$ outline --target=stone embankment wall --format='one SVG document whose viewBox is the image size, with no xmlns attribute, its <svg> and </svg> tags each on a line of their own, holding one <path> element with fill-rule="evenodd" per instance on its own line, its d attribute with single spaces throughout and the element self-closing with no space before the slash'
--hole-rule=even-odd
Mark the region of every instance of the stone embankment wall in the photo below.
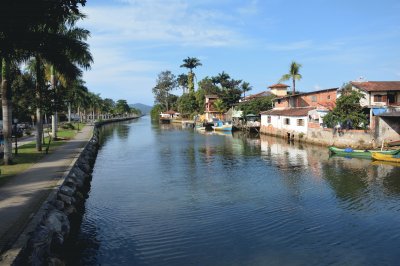
<svg viewBox="0 0 400 266">
<path fill-rule="evenodd" d="M 85 147 L 53 199 L 45 203 L 47 211 L 25 246 L 12 265 L 63 265 L 62 260 L 58 257 L 71 230 L 75 226 L 80 226 L 75 223 L 80 221 L 81 212 L 79 211 L 83 208 L 85 199 L 90 188 L 91 174 L 96 158 L 99 145 L 99 131 L 96 125 L 92 138 Z"/>
<path fill-rule="evenodd" d="M 269 135 L 287 138 L 297 141 L 311 143 L 325 146 L 348 147 L 364 149 L 368 149 L 373 148 L 377 146 L 376 141 L 372 132 L 367 130 L 346 130 L 338 131 L 333 129 L 325 128 L 308 128 L 307 133 L 300 133 L 296 132 L 277 129 L 272 127 L 262 126 L 261 129 L 261 133 Z"/>
</svg>

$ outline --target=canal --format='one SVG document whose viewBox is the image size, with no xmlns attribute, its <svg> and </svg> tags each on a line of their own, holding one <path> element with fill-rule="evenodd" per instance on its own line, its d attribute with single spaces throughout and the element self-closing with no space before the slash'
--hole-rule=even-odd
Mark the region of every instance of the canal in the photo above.
<svg viewBox="0 0 400 266">
<path fill-rule="evenodd" d="M 202 134 L 168 125 L 152 124 L 147 116 L 136 121 L 105 126 L 102 130 L 102 143 L 94 169 L 90 193 L 86 203 L 81 229 L 67 255 L 70 265 L 287 265 L 398 265 L 400 258 L 400 167 L 363 160 L 335 157 L 329 158 L 327 148 L 301 144 L 287 144 L 284 140 L 266 136 L 247 138 L 239 134 L 228 135 Z"/>
</svg>

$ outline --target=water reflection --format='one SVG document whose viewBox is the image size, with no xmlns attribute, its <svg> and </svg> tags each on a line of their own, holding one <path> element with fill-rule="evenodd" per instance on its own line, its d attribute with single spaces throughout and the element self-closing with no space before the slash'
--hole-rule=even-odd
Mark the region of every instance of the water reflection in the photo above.
<svg viewBox="0 0 400 266">
<path fill-rule="evenodd" d="M 80 236 L 81 242 L 80 261 L 86 264 L 127 265 L 317 265 L 337 264 L 360 265 L 396 264 L 400 256 L 394 248 L 400 240 L 400 224 L 398 220 L 400 209 L 400 167 L 383 164 L 373 164 L 370 160 L 339 158 L 330 158 L 326 148 L 304 144 L 288 143 L 284 140 L 262 135 L 257 136 L 234 132 L 230 134 L 202 133 L 172 125 L 151 124 L 146 118 L 134 123 L 125 123 L 103 128 L 104 140 L 96 163 L 90 196 L 87 201 L 85 215 Z"/>
</svg>

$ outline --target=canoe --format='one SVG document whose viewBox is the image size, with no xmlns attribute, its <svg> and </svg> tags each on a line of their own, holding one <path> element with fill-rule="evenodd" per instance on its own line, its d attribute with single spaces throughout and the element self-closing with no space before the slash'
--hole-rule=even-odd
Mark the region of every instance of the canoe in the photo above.
<svg viewBox="0 0 400 266">
<path fill-rule="evenodd" d="M 391 162 L 400 163 L 400 154 L 393 155 L 391 154 L 384 154 L 376 152 L 372 152 L 372 159 L 376 160 L 383 161 Z"/>
<path fill-rule="evenodd" d="M 390 150 L 386 151 L 376 150 L 354 150 L 350 148 L 342 149 L 338 148 L 331 146 L 333 147 L 329 147 L 329 151 L 333 154 L 341 156 L 359 158 L 371 159 L 372 157 L 372 152 L 383 154 L 394 155 L 400 153 L 400 150 Z"/>
</svg>

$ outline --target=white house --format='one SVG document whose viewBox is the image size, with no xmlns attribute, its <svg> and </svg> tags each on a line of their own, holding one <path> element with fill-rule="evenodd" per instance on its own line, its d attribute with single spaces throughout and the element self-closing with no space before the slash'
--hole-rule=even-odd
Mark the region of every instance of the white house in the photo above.
<svg viewBox="0 0 400 266">
<path fill-rule="evenodd" d="M 301 108 L 294 108 L 274 109 L 267 111 L 261 113 L 261 127 L 263 132 L 268 132 L 273 133 L 278 130 L 283 131 L 290 133 L 302 133 L 306 134 L 308 126 L 309 118 L 309 112 L 317 108 L 315 107 L 303 107 Z"/>
</svg>

